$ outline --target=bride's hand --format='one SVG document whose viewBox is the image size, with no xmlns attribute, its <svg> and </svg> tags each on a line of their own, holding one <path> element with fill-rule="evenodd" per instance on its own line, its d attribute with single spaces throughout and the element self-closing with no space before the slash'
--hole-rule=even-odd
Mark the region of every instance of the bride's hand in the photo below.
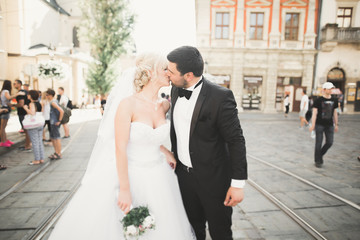
<svg viewBox="0 0 360 240">
<path fill-rule="evenodd" d="M 117 204 L 120 209 L 126 214 L 130 211 L 131 203 L 132 203 L 131 194 L 129 190 L 125 191 L 126 190 L 120 190 L 119 192 Z"/>
<path fill-rule="evenodd" d="M 169 164 L 172 169 L 175 169 L 176 165 L 176 161 L 172 153 L 170 151 L 167 155 L 166 153 L 166 160 L 168 164 Z"/>
</svg>

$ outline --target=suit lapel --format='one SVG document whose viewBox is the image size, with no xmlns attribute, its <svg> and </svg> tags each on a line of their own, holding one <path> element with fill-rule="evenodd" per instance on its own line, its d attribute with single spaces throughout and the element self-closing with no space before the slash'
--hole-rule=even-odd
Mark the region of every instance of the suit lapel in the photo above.
<svg viewBox="0 0 360 240">
<path fill-rule="evenodd" d="M 201 108 L 205 100 L 207 92 L 208 85 L 207 80 L 203 78 L 203 85 L 199 94 L 197 101 L 195 105 L 193 114 L 191 122 L 190 131 L 190 139 L 191 137 L 196 125 L 196 123 L 198 119 Z"/>
<path fill-rule="evenodd" d="M 172 86 L 172 93 L 171 97 L 172 95 L 171 102 L 171 123 L 173 126 L 173 118 L 174 108 L 178 98 L 178 88 L 174 86 Z"/>
<path fill-rule="evenodd" d="M 170 114 L 172 115 L 170 117 L 171 121 L 171 129 L 170 131 L 172 147 L 173 152 L 177 153 L 176 152 L 177 150 L 176 143 L 176 135 L 174 125 L 174 120 L 173 116 L 174 112 L 174 108 L 178 98 L 178 88 L 174 86 L 172 86 L 171 95 L 171 110 Z"/>
</svg>

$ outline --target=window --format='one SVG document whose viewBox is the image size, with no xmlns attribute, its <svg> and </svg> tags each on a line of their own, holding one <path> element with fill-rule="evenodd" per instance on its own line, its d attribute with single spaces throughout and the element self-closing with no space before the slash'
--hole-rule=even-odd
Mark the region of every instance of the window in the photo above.
<svg viewBox="0 0 360 240">
<path fill-rule="evenodd" d="M 299 13 L 288 13 L 286 14 L 285 23 L 285 40 L 298 40 L 299 21 Z"/>
<path fill-rule="evenodd" d="M 262 40 L 263 38 L 263 27 L 264 17 L 264 13 L 251 13 L 250 18 L 250 39 L 257 40 Z"/>
<path fill-rule="evenodd" d="M 216 13 L 216 21 L 215 34 L 215 38 L 218 39 L 228 39 L 229 37 L 229 13 Z"/>
<path fill-rule="evenodd" d="M 300 77 L 290 77 L 290 79 L 289 84 L 292 85 L 301 86 L 302 80 L 302 78 Z"/>
<path fill-rule="evenodd" d="M 348 8 L 342 7 L 344 8 L 338 8 L 337 15 L 337 21 L 338 27 L 349 27 L 351 26 L 352 12 L 352 8 Z"/>
</svg>

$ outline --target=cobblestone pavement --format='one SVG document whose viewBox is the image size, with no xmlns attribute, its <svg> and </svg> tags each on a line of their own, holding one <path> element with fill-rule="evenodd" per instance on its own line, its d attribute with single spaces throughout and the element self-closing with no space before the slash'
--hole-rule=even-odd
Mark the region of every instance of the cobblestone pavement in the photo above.
<svg viewBox="0 0 360 240">
<path fill-rule="evenodd" d="M 292 112 L 287 119 L 281 114 L 267 114 L 244 112 L 239 115 L 246 142 L 248 156 L 253 156 L 287 170 L 317 184 L 330 191 L 358 204 L 360 203 L 360 163 L 357 158 L 360 154 L 360 115 L 339 115 L 339 132 L 335 134 L 334 143 L 325 156 L 323 168 L 319 169 L 314 166 L 314 154 L 315 140 L 311 138 L 308 129 L 299 129 L 298 115 Z M 245 235 L 242 224 L 236 225 L 234 233 L 240 232 L 240 239 L 255 239 L 251 236 L 263 239 L 307 239 L 308 237 L 295 227 L 292 220 L 275 210 L 274 205 L 268 201 L 248 184 L 245 189 L 245 199 L 239 206 L 239 210 L 243 213 L 240 218 L 247 218 L 255 227 L 248 227 L 252 235 Z M 307 218 L 311 220 L 317 217 L 315 211 L 324 211 L 331 210 L 323 216 L 331 218 L 339 214 L 339 221 L 333 226 L 326 226 L 326 219 L 319 219 L 315 220 L 317 228 L 322 229 L 328 239 L 358 239 L 360 228 L 360 215 L 355 210 L 355 223 L 346 215 L 341 219 L 342 210 L 337 212 L 332 199 L 328 200 L 328 204 L 319 207 L 319 198 L 326 198 L 322 195 L 316 199 L 301 199 L 302 193 L 310 190 L 302 191 L 297 187 L 272 174 L 272 169 L 265 166 L 260 166 L 252 157 L 248 157 L 249 171 L 249 178 L 262 183 L 273 182 L 277 184 L 276 188 L 287 188 L 288 192 L 275 191 L 280 198 L 284 195 L 293 195 L 293 201 L 307 201 L 316 206 L 313 210 L 314 214 Z M 344 225 L 344 229 L 334 230 Z"/>
<path fill-rule="evenodd" d="M 253 158 L 258 158 L 281 167 L 312 181 L 327 189 L 341 196 L 358 204 L 360 203 L 360 162 L 356 159 L 360 154 L 360 115 L 341 115 L 339 132 L 335 134 L 334 144 L 324 158 L 325 163 L 323 168 L 319 169 L 315 168 L 313 160 L 315 142 L 307 130 L 300 130 L 298 116 L 295 112 L 290 114 L 288 118 L 284 118 L 283 114 L 265 114 L 253 112 L 244 112 L 239 115 L 246 140 L 250 178 L 258 182 L 276 182 L 280 186 L 290 190 L 288 196 L 293 194 L 295 199 L 301 197 L 303 192 L 298 190 L 292 185 L 273 175 L 270 169 L 257 163 Z M 77 136 L 62 140 L 64 147 L 73 139 L 73 143 L 66 151 L 67 158 L 56 162 L 34 180 L 25 186 L 24 190 L 18 191 L 8 197 L 0 205 L 1 218 L 0 225 L 0 230 L 10 222 L 5 219 L 13 219 L 11 223 L 14 229 L 30 223 L 32 218 L 41 222 L 41 216 L 45 215 L 51 206 L 55 205 L 64 194 L 84 172 L 88 159 L 91 150 L 90 146 L 95 142 L 99 116 L 97 112 L 75 110 L 70 127 L 72 135 L 81 128 L 84 120 L 90 121 L 87 127 L 88 131 L 81 130 Z M 233 227 L 234 239 L 313 239 L 304 230 L 249 184 L 245 188 L 245 200 L 234 209 L 233 220 Z M 0 193 L 30 174 L 36 167 L 27 165 L 33 158 L 33 153 L 25 153 L 16 149 L 9 152 L 0 154 L 0 163 L 8 164 L 8 169 L 0 172 Z M 339 219 L 339 226 L 345 223 L 346 228 L 343 232 L 336 230 L 336 226 L 326 225 L 325 219 L 315 219 L 320 223 L 316 226 L 328 233 L 328 239 L 357 239 L 360 233 L 360 214 L 355 223 L 347 222 L 346 216 Z M 21 239 L 25 232 L 10 232 L 1 230 L 0 239 Z M 23 137 L 17 132 L 18 128 L 15 119 L 12 123 L 12 135 L 21 145 Z M 331 215 L 339 215 L 335 208 L 339 207 L 333 200 L 329 200 L 327 204 L 332 207 Z M 29 199 L 20 197 L 21 193 L 34 192 Z M 46 154 L 52 153 L 52 147 L 46 147 Z M 58 189 L 58 194 L 49 194 L 50 188 L 52 192 Z M 61 184 L 53 179 L 63 179 Z M 284 193 L 278 192 L 279 198 Z M 70 177 L 65 179 L 63 173 Z M 315 218 L 312 214 L 308 219 Z M 314 207 L 314 212 L 320 210 Z M 317 203 L 316 200 L 308 199 Z M 23 212 L 31 215 L 21 214 Z M 46 202 L 46 207 L 42 206 Z"/>
</svg>

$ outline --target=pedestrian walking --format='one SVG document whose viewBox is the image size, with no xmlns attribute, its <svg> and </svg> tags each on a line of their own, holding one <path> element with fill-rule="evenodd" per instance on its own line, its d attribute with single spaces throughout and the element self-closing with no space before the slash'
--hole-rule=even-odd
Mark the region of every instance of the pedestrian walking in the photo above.
<svg viewBox="0 0 360 240">
<path fill-rule="evenodd" d="M 11 95 L 13 96 L 10 95 L 12 90 L 12 85 L 10 80 L 4 80 L 0 95 L 1 110 L 0 115 L 1 124 L 0 125 L 0 134 L 1 138 L 0 147 L 9 147 L 14 143 L 8 139 L 7 140 L 7 135 L 5 130 L 7 126 L 8 121 L 10 118 L 11 105 L 10 101 L 18 95 L 19 94 Z"/>
<path fill-rule="evenodd" d="M 81 104 L 80 108 L 82 109 L 86 109 L 87 102 L 87 98 L 84 96 L 86 95 L 82 95 L 81 102 Z"/>
<path fill-rule="evenodd" d="M 101 102 L 100 111 L 103 116 L 103 112 L 104 113 L 107 100 L 107 96 L 106 95 L 102 95 L 101 98 Z"/>
<path fill-rule="evenodd" d="M 44 148 L 42 140 L 43 126 L 38 127 L 30 129 L 27 129 L 32 145 L 35 160 L 30 162 L 29 165 L 36 165 L 44 163 Z M 37 112 L 42 112 L 42 107 L 38 99 L 39 95 L 38 91 L 34 90 L 30 90 L 28 93 L 28 98 L 30 101 L 29 106 L 25 105 L 24 110 L 30 115 L 36 115 Z"/>
<path fill-rule="evenodd" d="M 63 87 L 59 87 L 58 90 L 58 94 L 57 98 L 59 105 L 60 105 L 66 108 L 67 106 L 68 108 L 69 99 L 64 93 L 64 89 Z M 64 130 L 64 137 L 62 138 L 69 138 L 70 136 L 69 128 L 68 123 L 64 123 L 63 125 L 62 123 Z"/>
<path fill-rule="evenodd" d="M 309 129 L 310 133 L 315 128 L 316 137 L 315 144 L 315 167 L 321 168 L 323 164 L 323 157 L 330 147 L 332 146 L 334 137 L 334 132 L 338 132 L 338 113 L 337 115 L 338 102 L 337 98 L 332 97 L 331 94 L 332 89 L 335 86 L 330 82 L 325 82 L 322 87 L 324 92 L 323 96 L 317 99 L 314 103 L 313 108 L 312 121 L 312 125 Z M 323 137 L 325 133 L 325 143 L 322 147 Z"/>
<path fill-rule="evenodd" d="M 55 152 L 51 155 L 48 157 L 52 160 L 57 160 L 62 158 L 61 149 L 60 131 L 60 127 L 61 121 L 64 115 L 64 111 L 62 109 L 59 105 L 56 99 L 54 99 L 55 95 L 55 91 L 52 89 L 48 89 L 46 93 L 47 93 L 47 98 L 50 103 L 50 126 L 51 130 L 50 132 L 50 136 Z"/>
<path fill-rule="evenodd" d="M 289 100 L 289 94 L 286 94 L 286 95 L 284 99 L 284 105 L 286 110 L 285 111 L 285 117 L 288 117 L 290 103 Z"/>
<path fill-rule="evenodd" d="M 27 96 L 28 92 L 26 90 L 22 89 L 22 81 L 18 79 L 16 79 L 13 84 L 15 89 L 19 91 L 19 92 L 23 92 L 25 94 L 18 95 L 16 98 L 17 104 L 14 106 L 17 107 L 17 112 L 20 124 L 21 124 L 21 130 L 18 132 L 22 132 L 25 133 L 25 145 L 24 147 L 20 147 L 21 150 L 26 151 L 31 151 L 31 142 L 27 132 L 23 127 L 23 123 L 22 123 L 26 114 L 27 114 L 23 107 L 26 105 L 28 105 L 30 101 L 28 100 Z"/>
<path fill-rule="evenodd" d="M 306 121 L 310 122 L 311 125 L 311 121 L 310 121 L 312 117 L 313 100 L 313 97 L 311 96 L 308 97 L 309 101 L 308 108 L 306 115 L 305 114 Z"/>
<path fill-rule="evenodd" d="M 343 111 L 344 103 L 344 95 L 340 89 L 340 91 L 338 95 L 338 103 L 339 105 L 338 112 L 340 115 Z"/>
<path fill-rule="evenodd" d="M 306 114 L 308 110 L 309 106 L 309 99 L 307 95 L 306 94 L 304 89 L 302 89 L 301 94 L 302 96 L 300 106 L 300 110 L 299 114 L 300 120 L 300 129 L 303 129 L 304 125 L 306 126 L 308 125 L 308 121 L 306 119 Z"/>
</svg>

